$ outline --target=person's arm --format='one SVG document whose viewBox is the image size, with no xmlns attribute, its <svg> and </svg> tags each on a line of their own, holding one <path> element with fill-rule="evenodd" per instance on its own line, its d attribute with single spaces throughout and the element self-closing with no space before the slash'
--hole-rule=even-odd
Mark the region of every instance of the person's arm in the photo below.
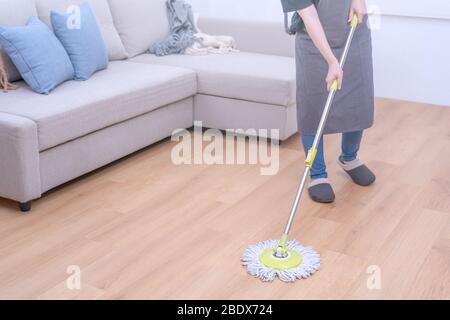
<svg viewBox="0 0 450 320">
<path fill-rule="evenodd" d="M 325 33 L 319 18 L 315 5 L 311 5 L 299 11 L 298 12 L 304 23 L 307 31 L 313 42 L 320 52 L 321 54 L 328 64 L 329 68 L 328 74 L 326 80 L 328 90 L 330 90 L 333 83 L 336 79 L 338 82 L 338 87 L 339 91 L 342 87 L 343 77 L 343 71 L 329 44 Z"/>
</svg>

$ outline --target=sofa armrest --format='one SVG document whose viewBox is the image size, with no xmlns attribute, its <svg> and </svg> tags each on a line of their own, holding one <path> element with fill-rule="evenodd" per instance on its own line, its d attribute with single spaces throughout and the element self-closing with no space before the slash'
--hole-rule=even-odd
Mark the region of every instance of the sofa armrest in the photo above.
<svg viewBox="0 0 450 320">
<path fill-rule="evenodd" d="M 39 149 L 36 123 L 28 119 L 10 114 L 0 113 L 0 197 L 2 197 L 22 202 L 26 202 L 41 197 L 40 169 L 39 158 Z"/>
<path fill-rule="evenodd" d="M 295 57 L 295 36 L 289 36 L 285 31 L 283 21 L 278 22 L 266 21 L 237 20 L 231 19 L 200 16 L 199 18 L 198 25 L 201 32 L 213 35 L 226 35 L 233 36 L 236 40 L 238 49 L 242 51 L 259 53 L 282 56 L 291 57 Z"/>
</svg>

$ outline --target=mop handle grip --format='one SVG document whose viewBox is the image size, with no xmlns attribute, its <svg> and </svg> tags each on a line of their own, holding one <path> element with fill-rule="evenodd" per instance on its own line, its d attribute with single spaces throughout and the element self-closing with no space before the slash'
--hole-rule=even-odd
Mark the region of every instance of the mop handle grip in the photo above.
<svg viewBox="0 0 450 320">
<path fill-rule="evenodd" d="M 351 27 L 353 28 L 357 28 L 357 27 L 359 23 L 359 19 L 357 14 L 354 14 L 352 19 L 351 22 Z"/>
<path fill-rule="evenodd" d="M 338 80 L 334 80 L 330 88 L 330 91 L 338 91 Z"/>
</svg>

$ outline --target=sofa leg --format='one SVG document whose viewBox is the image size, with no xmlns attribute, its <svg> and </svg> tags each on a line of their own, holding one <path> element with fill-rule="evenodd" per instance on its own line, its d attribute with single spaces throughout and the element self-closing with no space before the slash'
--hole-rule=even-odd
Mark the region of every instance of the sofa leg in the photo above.
<svg viewBox="0 0 450 320">
<path fill-rule="evenodd" d="M 30 212 L 32 207 L 32 201 L 27 201 L 29 202 L 21 203 L 20 204 L 20 208 L 21 212 L 26 213 Z"/>
</svg>

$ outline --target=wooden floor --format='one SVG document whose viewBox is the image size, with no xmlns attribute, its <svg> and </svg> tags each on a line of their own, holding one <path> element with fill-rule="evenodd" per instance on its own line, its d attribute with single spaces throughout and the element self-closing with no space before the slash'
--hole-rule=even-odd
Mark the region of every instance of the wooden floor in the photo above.
<svg viewBox="0 0 450 320">
<path fill-rule="evenodd" d="M 281 146 L 281 173 L 272 177 L 260 176 L 258 166 L 174 166 L 169 159 L 173 143 L 166 141 L 55 191 L 36 202 L 31 215 L 21 215 L 12 201 L 0 200 L 0 298 L 55 299 L 354 299 L 450 299 L 450 108 L 379 99 L 377 103 L 377 125 L 367 133 L 361 156 L 379 177 L 377 183 L 369 188 L 361 188 L 352 184 L 336 165 L 339 148 L 339 136 L 327 137 L 326 146 L 330 174 L 338 197 L 334 205 L 318 205 L 305 198 L 292 235 L 306 245 L 311 245 L 322 254 L 323 268 L 312 279 L 289 285 L 280 283 L 264 284 L 248 276 L 238 261 L 247 245 L 281 235 L 302 169 L 303 154 L 300 150 L 299 140 L 296 136 Z M 72 264 L 82 268 L 82 291 L 71 291 L 66 288 L 67 268 Z M 376 266 L 381 272 L 381 290 L 369 290 L 367 283 L 370 276 L 367 271 L 370 266 Z"/>
</svg>

